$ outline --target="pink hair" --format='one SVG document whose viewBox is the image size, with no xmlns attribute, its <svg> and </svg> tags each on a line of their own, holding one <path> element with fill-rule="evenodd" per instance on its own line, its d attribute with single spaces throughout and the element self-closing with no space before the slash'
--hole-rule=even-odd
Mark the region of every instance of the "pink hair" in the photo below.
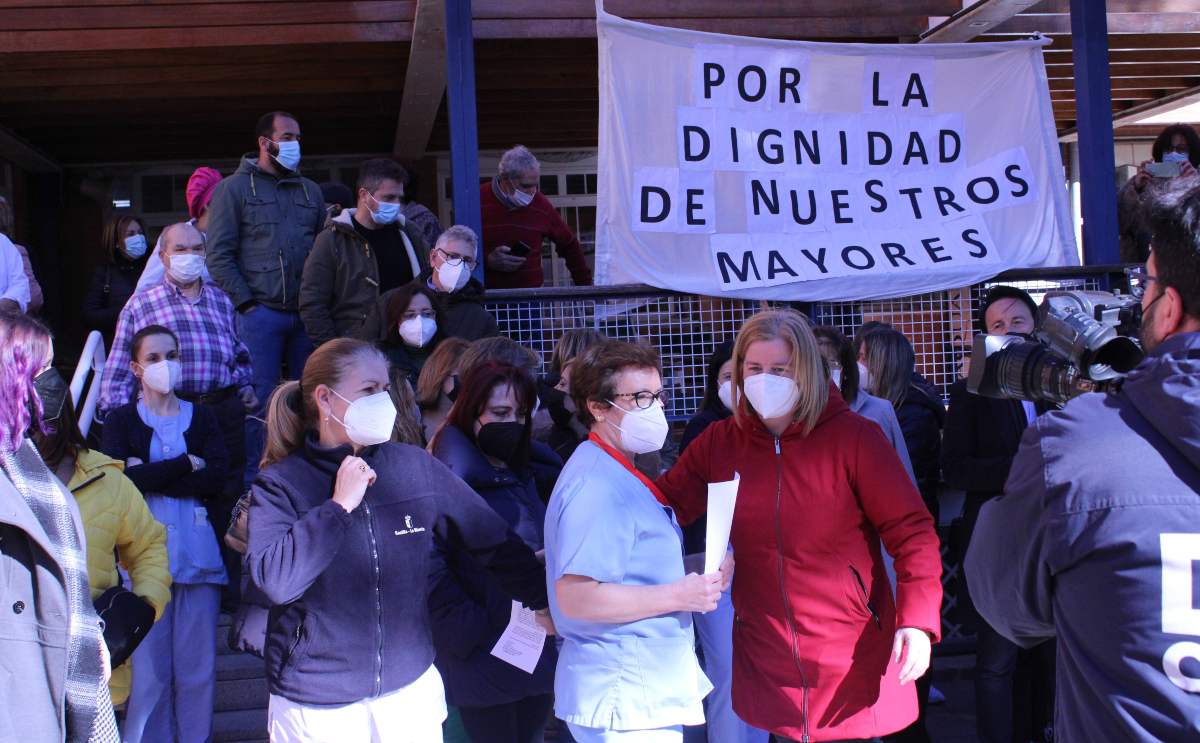
<svg viewBox="0 0 1200 743">
<path fill-rule="evenodd" d="M 52 343 L 50 331 L 42 324 L 23 314 L 0 315 L 0 452 L 12 452 L 18 449 L 31 426 L 36 426 L 39 431 L 46 433 L 42 421 L 42 404 L 33 387 L 33 378 L 50 362 Z"/>
</svg>

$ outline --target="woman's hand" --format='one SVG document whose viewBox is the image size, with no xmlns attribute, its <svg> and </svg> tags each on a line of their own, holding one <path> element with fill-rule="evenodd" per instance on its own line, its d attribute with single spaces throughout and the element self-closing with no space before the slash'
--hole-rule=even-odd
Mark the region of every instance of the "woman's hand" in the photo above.
<svg viewBox="0 0 1200 743">
<path fill-rule="evenodd" d="M 914 681 L 924 675 L 929 668 L 931 652 L 931 642 L 928 634 L 922 630 L 904 626 L 896 631 L 893 644 L 892 661 L 901 664 L 899 679 L 901 685 Z"/>
<path fill-rule="evenodd" d="M 706 613 L 714 610 L 717 606 L 721 593 L 721 585 L 722 577 L 720 572 L 706 575 L 690 574 L 681 579 L 670 584 L 678 601 L 678 611 L 682 611 Z"/>
<path fill-rule="evenodd" d="M 343 460 L 337 473 L 332 500 L 349 513 L 359 506 L 364 496 L 366 489 L 376 481 L 376 474 L 361 457 L 347 456 Z"/>
<path fill-rule="evenodd" d="M 732 551 L 727 551 L 726 555 L 720 566 L 719 571 L 721 578 L 721 588 L 723 592 L 728 590 L 733 580 L 735 563 L 734 556 Z"/>
<path fill-rule="evenodd" d="M 556 636 L 556 629 L 548 609 L 543 609 L 535 612 L 535 620 L 539 626 L 545 630 L 548 636 Z"/>
</svg>

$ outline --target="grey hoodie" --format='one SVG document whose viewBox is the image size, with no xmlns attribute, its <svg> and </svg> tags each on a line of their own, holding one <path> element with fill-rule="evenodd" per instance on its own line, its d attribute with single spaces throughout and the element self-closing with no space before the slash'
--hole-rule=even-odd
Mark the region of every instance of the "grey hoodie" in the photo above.
<svg viewBox="0 0 1200 743">
<path fill-rule="evenodd" d="M 1130 375 L 1119 393 L 1082 395 L 1061 410 L 1043 416 L 1027 429 L 1002 496 L 984 504 L 966 559 L 966 574 L 978 612 L 1000 633 L 1027 647 L 1051 637 L 1058 637 L 1055 739 L 1067 743 L 1179 741 L 1200 739 L 1200 600 L 1196 593 L 1200 556 L 1200 332 L 1168 338 Z"/>
<path fill-rule="evenodd" d="M 297 174 L 276 177 L 259 168 L 254 155 L 245 155 L 236 173 L 218 183 L 211 203 L 207 237 L 207 266 L 214 280 L 229 296 L 237 309 L 252 300 L 277 310 L 297 311 L 300 282 L 305 261 L 326 218 L 320 188 L 312 181 Z"/>
</svg>

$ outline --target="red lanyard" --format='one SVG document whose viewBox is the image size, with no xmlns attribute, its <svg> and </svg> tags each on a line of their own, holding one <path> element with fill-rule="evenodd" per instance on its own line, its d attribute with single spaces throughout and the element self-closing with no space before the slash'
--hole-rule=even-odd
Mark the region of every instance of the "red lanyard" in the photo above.
<svg viewBox="0 0 1200 743">
<path fill-rule="evenodd" d="M 670 508 L 671 506 L 657 485 L 640 471 L 620 452 L 604 442 L 594 433 L 590 433 L 588 439 L 598 446 L 637 478 L 641 483 L 647 487 L 661 505 Z"/>
</svg>

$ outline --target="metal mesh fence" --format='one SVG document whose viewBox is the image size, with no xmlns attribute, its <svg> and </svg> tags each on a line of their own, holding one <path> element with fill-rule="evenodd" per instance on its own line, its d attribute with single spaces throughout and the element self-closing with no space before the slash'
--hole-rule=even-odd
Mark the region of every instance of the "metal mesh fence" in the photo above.
<svg viewBox="0 0 1200 743">
<path fill-rule="evenodd" d="M 664 368 L 664 386 L 672 396 L 667 413 L 672 420 L 684 420 L 695 413 L 703 399 L 707 360 L 718 343 L 733 339 L 739 326 L 767 303 L 671 293 L 648 288 L 582 291 L 497 292 L 486 304 L 497 319 L 500 331 L 536 351 L 547 369 L 557 340 L 567 329 L 592 328 L 614 339 L 649 342 L 661 352 Z M 832 325 L 851 338 L 864 322 L 886 322 L 903 332 L 914 346 L 917 370 L 947 398 L 949 387 L 965 372 L 964 363 L 971 346 L 980 301 L 989 287 L 999 282 L 1026 289 L 1038 302 L 1046 291 L 1054 289 L 1096 289 L 1101 287 L 1104 274 L 1068 275 L 1016 278 L 964 288 L 883 300 L 796 304 L 818 325 Z"/>
</svg>

